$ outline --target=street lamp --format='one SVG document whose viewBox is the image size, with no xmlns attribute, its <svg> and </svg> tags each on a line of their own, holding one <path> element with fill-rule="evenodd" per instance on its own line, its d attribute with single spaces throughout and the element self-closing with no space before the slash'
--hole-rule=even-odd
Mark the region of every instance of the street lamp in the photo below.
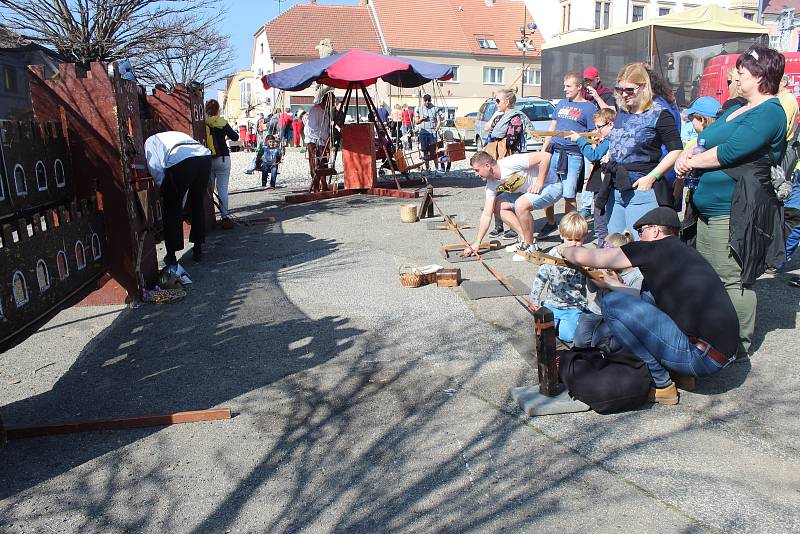
<svg viewBox="0 0 800 534">
<path fill-rule="evenodd" d="M 521 40 L 520 42 L 522 50 L 522 72 L 520 97 L 524 97 L 524 90 L 526 78 L 526 66 L 525 68 L 526 53 L 529 49 L 533 52 L 535 49 L 532 43 L 532 38 L 538 26 L 535 23 L 531 22 L 519 27 L 519 29 L 521 36 Z M 525 14 L 525 22 L 527 19 L 527 8 Z"/>
</svg>

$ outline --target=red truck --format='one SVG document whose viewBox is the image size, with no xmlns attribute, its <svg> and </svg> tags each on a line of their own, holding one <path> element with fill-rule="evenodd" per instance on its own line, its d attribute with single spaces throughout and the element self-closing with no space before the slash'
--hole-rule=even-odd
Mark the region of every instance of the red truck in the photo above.
<svg viewBox="0 0 800 534">
<path fill-rule="evenodd" d="M 701 76 L 699 96 L 711 96 L 723 103 L 729 98 L 728 81 L 728 70 L 733 69 L 740 54 L 730 54 L 717 56 L 709 60 Z M 789 78 L 789 90 L 795 95 L 800 105 L 800 52 L 787 52 L 783 54 L 786 60 L 785 71 Z"/>
</svg>

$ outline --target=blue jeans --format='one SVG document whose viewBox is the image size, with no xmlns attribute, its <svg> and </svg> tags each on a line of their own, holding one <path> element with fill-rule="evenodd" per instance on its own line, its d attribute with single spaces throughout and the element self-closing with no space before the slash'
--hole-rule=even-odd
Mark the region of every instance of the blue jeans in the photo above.
<svg viewBox="0 0 800 534">
<path fill-rule="evenodd" d="M 563 186 L 563 197 L 566 199 L 576 199 L 577 185 L 581 170 L 584 158 L 580 153 L 567 153 L 568 162 L 566 175 L 561 175 L 557 174 L 558 162 L 560 156 L 560 152 L 555 152 L 552 157 L 549 170 L 548 179 L 553 180 L 561 179 Z"/>
<path fill-rule="evenodd" d="M 423 159 L 426 161 L 430 160 L 429 148 L 436 143 L 436 137 L 433 133 L 426 130 L 420 130 L 419 133 L 418 138 Z"/>
<path fill-rule="evenodd" d="M 576 308 L 560 308 L 549 304 L 545 301 L 544 306 L 551 310 L 554 316 L 554 323 L 559 339 L 569 343 L 573 341 L 581 310 Z"/>
<path fill-rule="evenodd" d="M 618 352 L 622 350 L 620 343 L 614 338 L 606 322 L 602 316 L 588 311 L 584 311 L 580 315 L 574 335 L 573 343 L 575 348 L 587 348 L 592 347 L 599 348 L 608 352 Z"/>
<path fill-rule="evenodd" d="M 276 184 L 276 180 L 278 171 L 278 165 L 272 165 L 267 169 L 262 169 L 262 187 L 266 187 L 268 178 L 269 180 L 270 186 L 274 188 Z"/>
<path fill-rule="evenodd" d="M 669 386 L 672 382 L 667 369 L 686 375 L 701 377 L 713 375 L 723 367 L 694 345 L 669 316 L 655 306 L 649 293 L 643 293 L 641 298 L 617 291 L 612 291 L 603 295 L 600 303 L 603 316 L 615 338 L 620 342 L 624 350 L 640 358 L 648 367 L 655 386 L 661 388 Z M 701 309 L 696 313 L 704 313 Z"/>
<path fill-rule="evenodd" d="M 630 190 L 621 192 L 615 189 L 609 198 L 606 210 L 608 233 L 622 233 L 627 229 L 638 242 L 639 237 L 633 226 L 644 214 L 658 207 L 655 192 L 651 189 L 646 191 Z"/>
</svg>

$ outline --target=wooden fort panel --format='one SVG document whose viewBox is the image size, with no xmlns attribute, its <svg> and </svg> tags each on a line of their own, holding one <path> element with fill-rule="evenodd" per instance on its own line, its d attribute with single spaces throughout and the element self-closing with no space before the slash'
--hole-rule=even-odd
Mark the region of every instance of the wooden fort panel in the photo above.
<svg viewBox="0 0 800 534">
<path fill-rule="evenodd" d="M 42 66 L 31 66 L 31 93 L 36 121 L 60 121 L 66 133 L 67 145 L 72 165 L 71 174 L 77 198 L 91 198 L 97 191 L 100 195 L 108 242 L 109 272 L 132 296 L 138 294 L 137 257 L 139 239 L 143 241 L 141 264 L 142 276 L 146 285 L 154 284 L 158 273 L 154 234 L 160 229 L 160 205 L 157 192 L 147 175 L 143 146 L 140 88 L 135 82 L 122 79 L 116 66 L 94 62 L 85 76 L 78 75 L 73 64 L 61 64 L 58 79 L 46 80 Z M 148 208 L 143 210 L 138 193 L 141 189 L 147 191 Z M 149 228 L 145 212 L 152 212 L 154 217 Z"/>
<path fill-rule="evenodd" d="M 19 213 L 31 213 L 36 210 L 67 201 L 73 197 L 70 173 L 70 163 L 65 139 L 59 123 L 41 123 L 0 120 L 0 148 L 4 165 L 0 166 L 2 177 L 0 184 L 0 220 L 14 220 Z"/>
<path fill-rule="evenodd" d="M 49 210 L 2 225 L 0 237 L 0 333 L 0 350 L 5 350 L 13 338 L 83 292 L 88 292 L 93 284 L 107 269 L 105 261 L 108 248 L 102 216 L 95 203 L 84 200 L 78 205 L 59 206 L 57 210 Z"/>
<path fill-rule="evenodd" d="M 342 147 L 344 170 L 344 181 L 346 189 L 363 189 L 377 187 L 377 174 L 375 148 L 375 134 L 374 125 L 370 123 L 363 123 L 359 124 L 345 124 L 342 129 Z"/>
</svg>

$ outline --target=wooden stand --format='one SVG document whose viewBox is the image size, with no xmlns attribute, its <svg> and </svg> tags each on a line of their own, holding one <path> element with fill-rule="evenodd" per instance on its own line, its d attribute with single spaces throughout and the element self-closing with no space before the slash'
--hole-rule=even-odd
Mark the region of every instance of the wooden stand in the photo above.
<svg viewBox="0 0 800 534">
<path fill-rule="evenodd" d="M 545 307 L 540 307 L 534 314 L 534 324 L 536 340 L 535 348 L 539 383 L 538 387 L 534 386 L 513 388 L 512 396 L 528 416 L 537 416 L 588 411 L 590 407 L 583 402 L 572 399 L 559 382 L 556 348 L 556 341 L 553 312 Z"/>
<path fill-rule="evenodd" d="M 434 217 L 433 194 L 433 185 L 428 185 L 422 202 L 418 211 L 418 217 L 421 221 L 421 219 Z"/>
</svg>

